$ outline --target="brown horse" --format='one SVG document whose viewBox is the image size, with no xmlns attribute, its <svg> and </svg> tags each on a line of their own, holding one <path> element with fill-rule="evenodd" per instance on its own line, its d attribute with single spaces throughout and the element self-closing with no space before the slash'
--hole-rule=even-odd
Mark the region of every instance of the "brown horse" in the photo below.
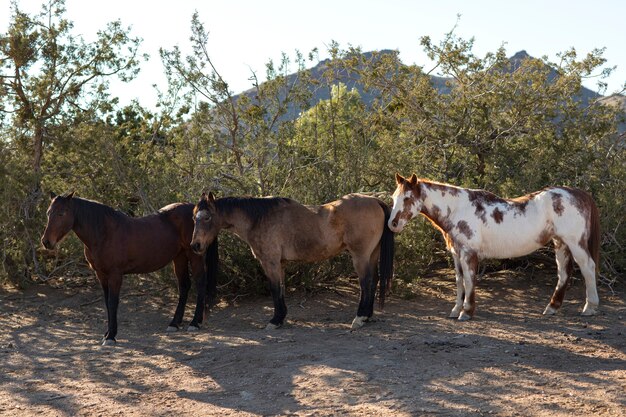
<svg viewBox="0 0 626 417">
<path fill-rule="evenodd" d="M 266 198 L 227 198 L 215 199 L 212 193 L 204 194 L 194 209 L 195 224 L 191 246 L 196 253 L 202 253 L 222 229 L 230 230 L 250 246 L 254 256 L 258 259 L 269 281 L 274 304 L 274 315 L 267 327 L 276 328 L 282 325 L 287 313 L 284 297 L 284 277 L 283 262 L 288 261 L 316 262 L 332 257 L 345 250 L 351 254 L 354 266 L 360 280 L 361 293 L 357 315 L 352 324 L 352 328 L 358 328 L 372 316 L 379 268 L 380 267 L 380 288 L 379 298 L 382 309 L 386 292 L 390 285 L 393 269 L 394 236 L 387 225 L 390 209 L 384 202 L 376 198 L 363 195 L 351 194 L 333 202 L 319 206 L 305 206 L 291 199 L 270 197 Z"/>
<path fill-rule="evenodd" d="M 217 242 L 211 246 L 204 257 L 194 254 L 189 245 L 193 229 L 193 203 L 175 203 L 162 208 L 155 214 L 139 218 L 132 218 L 123 213 L 101 203 L 76 197 L 72 193 L 61 197 L 51 193 L 51 203 L 47 211 L 48 221 L 41 241 L 46 248 L 53 249 L 72 229 L 84 245 L 84 254 L 90 266 L 95 272 L 104 292 L 104 299 L 108 316 L 108 329 L 104 336 L 103 345 L 114 345 L 117 332 L 117 311 L 123 274 L 148 273 L 161 269 L 172 261 L 179 286 L 179 300 L 174 316 L 167 331 L 177 330 L 181 324 L 190 287 L 189 266 L 197 285 L 197 301 L 194 315 L 187 330 L 197 330 L 202 322 L 205 305 L 209 306 L 216 294 L 216 280 L 218 259 Z"/>
</svg>

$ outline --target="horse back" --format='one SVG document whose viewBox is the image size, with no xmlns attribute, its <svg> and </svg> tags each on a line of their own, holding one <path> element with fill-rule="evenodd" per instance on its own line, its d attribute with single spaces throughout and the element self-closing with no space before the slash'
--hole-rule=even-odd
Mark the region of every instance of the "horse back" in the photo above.
<svg viewBox="0 0 626 417">
<path fill-rule="evenodd" d="M 361 194 L 349 194 L 332 203 L 335 208 L 335 213 L 336 223 L 341 223 L 343 231 L 343 240 L 350 251 L 372 251 L 378 244 L 382 235 L 385 225 L 385 208 L 387 205 L 381 200 L 377 198 Z"/>
<path fill-rule="evenodd" d="M 191 241 L 194 227 L 193 218 L 193 213 L 194 205 L 190 203 L 174 203 L 159 209 L 159 215 L 161 216 L 176 229 L 179 237 L 181 246 L 187 250 Z"/>
<path fill-rule="evenodd" d="M 288 234 L 289 242 L 283 249 L 284 254 L 289 259 L 311 261 L 316 261 L 329 258 L 346 249 L 353 253 L 365 253 L 370 254 L 376 247 L 381 238 L 385 222 L 385 214 L 380 202 L 377 198 L 356 194 L 349 194 L 337 200 L 318 206 L 302 206 L 296 209 L 292 209 L 288 214 L 289 220 L 286 224 L 292 224 L 291 230 Z"/>
</svg>

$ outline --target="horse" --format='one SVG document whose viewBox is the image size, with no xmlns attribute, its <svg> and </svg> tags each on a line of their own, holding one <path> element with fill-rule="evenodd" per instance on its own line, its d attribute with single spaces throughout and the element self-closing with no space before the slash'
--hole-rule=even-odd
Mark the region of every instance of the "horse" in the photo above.
<svg viewBox="0 0 626 417">
<path fill-rule="evenodd" d="M 117 332 L 117 312 L 123 275 L 134 273 L 149 273 L 160 269 L 172 262 L 178 282 L 179 297 L 174 316 L 166 331 L 177 331 L 181 325 L 191 283 L 189 275 L 189 268 L 197 286 L 197 298 L 194 316 L 188 327 L 188 331 L 198 330 L 202 322 L 205 306 L 209 307 L 215 297 L 218 262 L 217 241 L 207 250 L 205 257 L 195 254 L 190 247 L 193 225 L 193 203 L 174 203 L 161 208 L 157 213 L 135 219 L 102 203 L 77 197 L 72 193 L 64 195 L 50 194 L 51 202 L 47 211 L 47 224 L 40 241 L 46 249 L 53 249 L 72 229 L 84 245 L 84 255 L 90 267 L 94 270 L 103 290 L 108 320 L 108 328 L 103 339 L 103 346 L 115 345 Z"/>
<path fill-rule="evenodd" d="M 455 306 L 448 317 L 464 321 L 474 316 L 476 278 L 479 260 L 491 258 L 512 258 L 526 255 L 553 241 L 558 271 L 558 282 L 550 301 L 542 314 L 554 315 L 562 304 L 567 286 L 573 273 L 573 259 L 578 264 L 585 281 L 587 299 L 581 315 L 590 316 L 595 314 L 599 304 L 596 282 L 596 275 L 599 262 L 600 234 L 599 211 L 592 197 L 583 190 L 569 187 L 551 187 L 512 199 L 501 198 L 488 191 L 462 188 L 453 185 L 420 179 L 414 174 L 408 179 L 396 174 L 397 187 L 392 196 L 393 206 L 388 225 L 396 233 L 400 232 L 408 221 L 419 214 L 423 215 L 443 234 L 446 245 L 454 260 L 457 290 Z"/>
<path fill-rule="evenodd" d="M 284 297 L 285 293 L 283 264 L 288 261 L 318 262 L 335 256 L 346 249 L 351 254 L 354 267 L 359 277 L 361 293 L 357 314 L 351 325 L 351 329 L 357 329 L 373 316 L 375 294 L 380 272 L 379 306 L 383 308 L 386 293 L 390 287 L 393 269 L 394 236 L 386 224 L 390 213 L 389 206 L 377 198 L 359 194 L 351 194 L 329 203 L 317 206 L 305 206 L 292 199 L 277 197 L 230 197 L 215 199 L 213 193 L 203 193 L 194 210 L 194 228 L 191 246 L 196 253 L 202 253 L 222 229 L 230 231 L 248 244 L 269 280 L 275 313 L 265 328 L 274 329 L 282 326 L 287 313 Z"/>
</svg>

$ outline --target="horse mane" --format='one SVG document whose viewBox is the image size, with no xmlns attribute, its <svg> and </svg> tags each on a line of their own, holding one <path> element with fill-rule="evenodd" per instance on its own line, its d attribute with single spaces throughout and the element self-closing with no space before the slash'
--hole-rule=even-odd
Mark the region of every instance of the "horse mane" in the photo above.
<svg viewBox="0 0 626 417">
<path fill-rule="evenodd" d="M 251 197 L 226 197 L 215 200 L 216 209 L 220 212 L 225 214 L 229 214 L 236 210 L 240 210 L 255 224 L 261 220 L 270 212 L 281 205 L 288 204 L 293 204 L 295 201 L 288 198 L 278 197 L 263 197 L 259 198 Z"/>
<path fill-rule="evenodd" d="M 118 210 L 99 202 L 78 197 L 72 197 L 71 201 L 72 201 L 74 211 L 75 219 L 80 222 L 82 226 L 86 226 L 94 228 L 97 234 L 104 234 L 106 222 L 106 219 L 112 219 L 117 222 L 127 219 L 129 216 Z"/>
</svg>

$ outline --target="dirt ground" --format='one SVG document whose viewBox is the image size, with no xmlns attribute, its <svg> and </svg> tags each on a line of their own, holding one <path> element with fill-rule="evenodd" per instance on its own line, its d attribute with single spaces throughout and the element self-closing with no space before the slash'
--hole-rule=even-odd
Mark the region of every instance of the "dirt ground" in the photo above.
<svg viewBox="0 0 626 417">
<path fill-rule="evenodd" d="M 555 285 L 555 277 L 507 272 L 490 273 L 479 282 L 477 315 L 473 321 L 459 322 L 445 318 L 453 305 L 454 287 L 452 275 L 430 278 L 411 288 L 412 300 L 392 295 L 383 313 L 377 312 L 375 321 L 352 333 L 348 328 L 356 311 L 358 291 L 354 280 L 341 282 L 333 289 L 307 293 L 293 290 L 287 294 L 288 325 L 270 332 L 263 328 L 272 311 L 271 297 L 243 298 L 218 304 L 199 333 L 179 332 L 171 335 L 164 332 L 174 311 L 176 292 L 168 288 L 158 287 L 147 277 L 126 277 L 121 299 L 118 344 L 114 347 L 100 347 L 99 340 L 106 326 L 103 302 L 95 279 L 67 279 L 36 286 L 24 292 L 3 291 L 0 300 L 0 415 L 75 416 L 263 415 L 448 416 L 486 415 L 507 416 L 626 416 L 626 298 L 623 287 L 612 292 L 601 286 L 601 314 L 590 318 L 579 316 L 584 300 L 583 280 L 575 280 L 558 315 L 547 318 L 541 315 Z"/>
</svg>

